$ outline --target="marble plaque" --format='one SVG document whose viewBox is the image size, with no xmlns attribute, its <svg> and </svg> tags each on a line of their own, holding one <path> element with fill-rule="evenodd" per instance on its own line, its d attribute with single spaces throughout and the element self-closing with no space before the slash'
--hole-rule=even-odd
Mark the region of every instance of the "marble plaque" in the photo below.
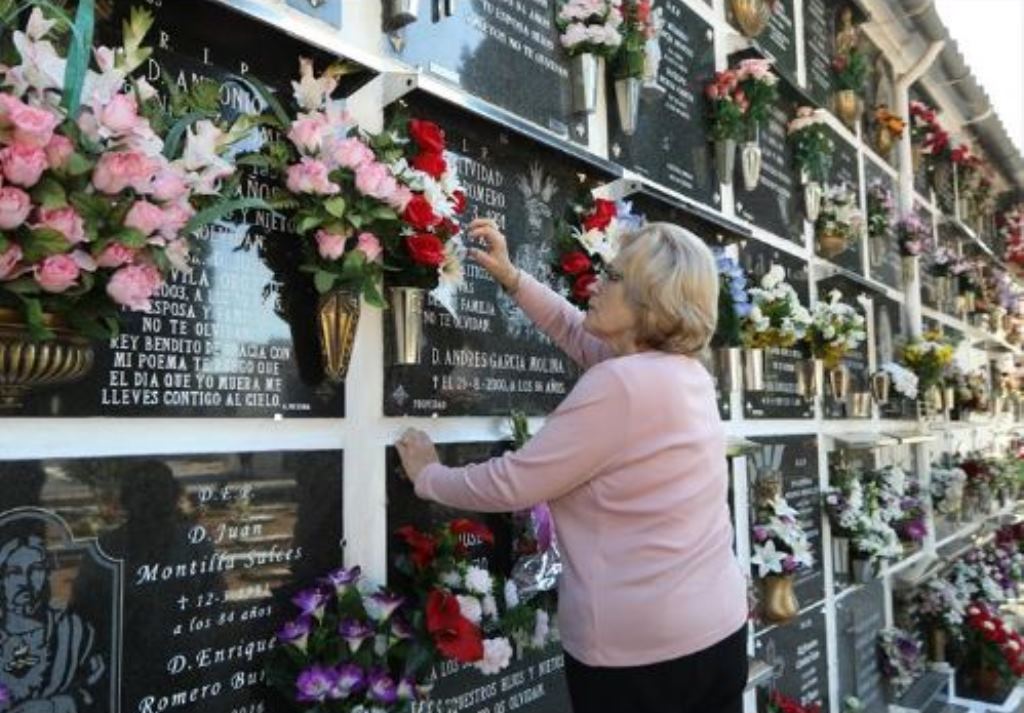
<svg viewBox="0 0 1024 713">
<path fill-rule="evenodd" d="M 0 464 L 0 578 L 8 600 L 0 619 L 0 682 L 11 692 L 14 710 L 35 710 L 32 705 L 64 706 L 50 709 L 103 713 L 181 711 L 190 713 L 261 712 L 280 710 L 283 704 L 263 684 L 265 655 L 275 645 L 274 632 L 293 612 L 289 596 L 317 576 L 342 563 L 342 451 L 320 452 L 274 452 L 134 458 L 85 458 L 69 460 L 10 461 Z"/>
</svg>

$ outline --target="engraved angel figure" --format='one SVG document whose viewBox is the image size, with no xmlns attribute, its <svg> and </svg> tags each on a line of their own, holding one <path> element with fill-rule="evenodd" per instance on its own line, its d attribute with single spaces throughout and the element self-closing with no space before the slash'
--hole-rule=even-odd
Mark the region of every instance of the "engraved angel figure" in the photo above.
<svg viewBox="0 0 1024 713">
<path fill-rule="evenodd" d="M 513 262 L 541 282 L 551 283 L 553 278 L 551 266 L 552 252 L 549 238 L 553 214 L 550 203 L 559 188 L 552 177 L 544 175 L 544 168 L 538 163 L 532 163 L 529 169 L 529 176 L 520 175 L 517 184 L 520 193 L 523 197 L 526 214 L 526 233 L 512 250 Z M 537 330 L 519 308 L 513 299 L 499 290 L 498 306 L 504 318 L 506 332 L 510 337 L 519 338 L 527 335 L 541 342 L 546 342 L 547 338 Z"/>
</svg>

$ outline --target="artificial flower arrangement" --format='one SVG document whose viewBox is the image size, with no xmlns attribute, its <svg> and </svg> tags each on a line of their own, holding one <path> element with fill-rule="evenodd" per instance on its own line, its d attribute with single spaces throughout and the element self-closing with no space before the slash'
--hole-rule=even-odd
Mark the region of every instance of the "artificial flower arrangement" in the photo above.
<svg viewBox="0 0 1024 713">
<path fill-rule="evenodd" d="M 987 513 L 993 494 L 992 490 L 995 478 L 994 473 L 989 460 L 979 453 L 970 453 L 960 461 L 959 466 L 967 476 L 967 483 L 965 492 L 974 508 Z"/>
<path fill-rule="evenodd" d="M 772 61 L 760 59 L 748 59 L 740 61 L 736 68 L 717 72 L 712 81 L 705 86 L 705 95 L 709 102 L 709 122 L 713 141 L 739 140 L 751 137 L 759 127 L 763 127 L 768 120 L 770 110 L 777 96 L 777 77 L 772 70 Z"/>
<path fill-rule="evenodd" d="M 931 493 L 933 506 L 936 512 L 946 515 L 956 515 L 960 513 L 963 502 L 964 491 L 967 481 L 967 475 L 962 469 L 953 465 L 947 467 L 939 464 L 932 464 L 931 471 Z"/>
<path fill-rule="evenodd" d="M 909 611 L 916 621 L 926 630 L 942 630 L 955 637 L 959 636 L 970 600 L 968 594 L 943 577 L 933 577 L 915 591 L 910 604 Z"/>
<path fill-rule="evenodd" d="M 806 338 L 813 356 L 823 361 L 826 369 L 838 368 L 846 355 L 857 348 L 866 338 L 866 321 L 864 315 L 854 307 L 841 301 L 842 295 L 838 290 L 833 290 L 829 293 L 827 301 L 819 301 L 811 311 L 811 322 L 807 329 Z"/>
<path fill-rule="evenodd" d="M 1024 675 L 1024 639 L 991 608 L 982 603 L 972 603 L 967 609 L 966 623 L 963 629 L 964 642 L 957 669 L 957 683 L 959 689 L 966 689 L 966 693 L 989 700 L 1001 700 Z"/>
<path fill-rule="evenodd" d="M 785 695 L 777 690 L 773 690 L 769 695 L 766 713 L 821 713 L 822 708 L 820 702 L 806 703 L 802 703 L 798 700 Z"/>
<path fill-rule="evenodd" d="M 924 648 L 922 642 L 913 634 L 900 628 L 894 627 L 883 629 L 878 635 L 881 670 L 892 690 L 893 696 L 897 698 L 907 691 L 917 678 L 925 672 Z"/>
<path fill-rule="evenodd" d="M 1000 236 L 1005 246 L 1004 257 L 1005 262 L 1016 267 L 1024 266 L 1024 206 L 1018 205 L 1002 213 L 999 217 L 997 223 Z"/>
<path fill-rule="evenodd" d="M 888 374 L 891 379 L 893 387 L 898 394 L 907 399 L 913 400 L 917 398 L 919 393 L 919 381 L 918 377 L 914 372 L 895 362 L 888 362 L 882 365 L 881 370 Z"/>
<path fill-rule="evenodd" d="M 622 17 L 621 27 L 622 41 L 613 61 L 613 74 L 617 80 L 643 78 L 645 71 L 647 41 L 656 39 L 662 28 L 662 24 L 659 10 L 654 9 L 652 0 L 621 0 L 620 10 Z"/>
<path fill-rule="evenodd" d="M 787 131 L 790 141 L 794 143 L 796 168 L 801 172 L 804 182 L 812 181 L 823 185 L 828 182 L 833 160 L 835 146 L 828 129 L 826 116 L 824 110 L 801 106 L 797 111 L 797 116 L 789 123 Z"/>
<path fill-rule="evenodd" d="M 897 533 L 891 524 L 900 511 L 894 513 L 890 505 L 893 499 L 892 491 L 903 486 L 901 482 L 887 485 L 884 492 L 874 475 L 851 472 L 844 472 L 837 477 L 835 485 L 828 488 L 823 495 L 825 507 L 835 535 L 849 539 L 854 558 L 866 561 L 875 569 L 885 561 L 901 557 L 903 550 Z"/>
<path fill-rule="evenodd" d="M 901 218 L 895 225 L 895 229 L 901 255 L 905 257 L 912 257 L 920 255 L 932 239 L 932 230 L 929 224 L 916 212 L 911 212 Z"/>
<path fill-rule="evenodd" d="M 887 105 L 878 105 L 875 110 L 874 118 L 878 133 L 876 145 L 883 153 L 887 153 L 892 147 L 893 142 L 901 140 L 906 128 L 906 121 L 900 116 L 891 112 Z"/>
<path fill-rule="evenodd" d="M 832 67 L 838 89 L 842 91 L 849 91 L 858 92 L 862 91 L 870 70 L 870 65 L 867 57 L 863 51 L 855 47 L 837 55 L 833 60 Z"/>
<path fill-rule="evenodd" d="M 813 566 L 814 558 L 808 536 L 799 523 L 797 511 L 792 508 L 782 496 L 776 496 L 759 509 L 758 518 L 751 531 L 753 553 L 750 562 L 757 566 L 758 578 L 793 575 Z"/>
<path fill-rule="evenodd" d="M 941 383 L 945 371 L 952 362 L 955 349 L 940 332 L 931 331 L 925 333 L 920 339 L 912 340 L 902 348 L 902 362 L 918 376 L 919 390 L 926 390 Z"/>
<path fill-rule="evenodd" d="M 910 102 L 911 124 L 911 136 L 916 149 L 933 164 L 940 159 L 948 158 L 950 151 L 950 136 L 937 119 L 937 110 L 917 100 Z"/>
<path fill-rule="evenodd" d="M 951 249 L 943 245 L 938 245 L 934 250 L 930 251 L 926 269 L 932 275 L 936 277 L 947 277 L 951 276 L 953 268 L 957 263 L 957 256 Z"/>
<path fill-rule="evenodd" d="M 717 348 L 737 348 L 743 346 L 742 324 L 750 313 L 751 305 L 746 273 L 736 260 L 727 255 L 720 248 L 714 251 L 719 280 L 719 292 L 718 315 L 715 334 L 711 343 Z"/>
<path fill-rule="evenodd" d="M 824 193 L 821 208 L 815 224 L 815 231 L 819 247 L 823 255 L 828 258 L 833 258 L 845 251 L 851 241 L 859 240 L 864 224 L 863 215 L 859 209 L 857 196 L 846 184 L 828 187 Z"/>
<path fill-rule="evenodd" d="M 784 268 L 776 263 L 761 279 L 758 287 L 750 288 L 751 307 L 743 323 L 742 330 L 744 346 L 751 349 L 778 348 L 789 348 L 803 339 L 812 321 L 810 312 L 801 304 L 796 290 L 786 282 Z"/>
<path fill-rule="evenodd" d="M 621 9 L 622 0 L 563 0 L 556 16 L 556 22 L 560 35 L 560 43 L 570 56 L 589 54 L 607 57 L 612 56 L 622 43 L 623 38 L 620 30 L 623 20 Z"/>
<path fill-rule="evenodd" d="M 885 258 L 886 247 L 892 239 L 893 232 L 894 198 L 892 190 L 882 180 L 875 180 L 868 186 L 867 195 L 867 215 L 866 219 L 867 231 L 870 242 L 871 261 L 873 266 L 881 265 Z"/>
<path fill-rule="evenodd" d="M 911 546 L 921 546 L 928 532 L 926 505 L 921 490 L 920 485 L 915 479 L 907 483 L 906 488 L 899 501 L 900 515 L 894 520 L 893 525 L 901 541 Z"/>
<path fill-rule="evenodd" d="M 198 80 L 187 93 L 168 84 L 168 98 L 163 101 L 141 72 L 152 51 L 142 44 L 153 23 L 152 14 L 134 7 L 123 25 L 123 46 L 64 50 L 70 34 L 62 12 L 52 19 L 34 6 L 23 28 L 2 27 L 6 57 L 21 59 L 2 68 L 4 88 L 0 96 L 0 158 L 4 182 L 0 196 L 0 304 L 20 313 L 30 339 L 51 339 L 54 316 L 79 335 L 100 340 L 117 333 L 122 310 L 145 312 L 172 270 L 189 270 L 190 234 L 235 209 L 263 204 L 254 200 L 226 200 L 237 188 L 236 168 L 225 156 L 253 127 L 247 118 L 231 124 L 220 119 L 219 85 Z M 74 28 L 74 36 L 92 36 L 91 22 Z"/>
<path fill-rule="evenodd" d="M 632 204 L 624 201 L 617 202 L 593 197 L 588 191 L 579 200 L 570 203 L 566 219 L 559 224 L 556 235 L 557 260 L 553 267 L 555 273 L 564 281 L 568 299 L 574 304 L 585 309 L 589 303 L 594 287 L 607 266 L 618 254 L 621 236 L 624 232 L 640 229 L 644 223 L 644 218 L 632 212 Z"/>
<path fill-rule="evenodd" d="M 359 567 L 331 571 L 314 587 L 301 591 L 292 598 L 296 616 L 284 624 L 277 634 L 278 646 L 271 654 L 267 663 L 268 683 L 302 711 L 340 713 L 374 710 L 389 713 L 408 710 L 412 702 L 426 698 L 429 692 L 422 664 L 417 664 L 423 646 L 411 622 L 415 615 L 406 598 L 376 585 L 362 575 Z"/>
</svg>

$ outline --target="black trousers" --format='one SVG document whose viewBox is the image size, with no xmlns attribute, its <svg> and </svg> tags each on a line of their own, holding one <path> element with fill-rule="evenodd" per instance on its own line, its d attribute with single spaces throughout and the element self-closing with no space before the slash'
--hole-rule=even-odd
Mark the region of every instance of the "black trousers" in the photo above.
<svg viewBox="0 0 1024 713">
<path fill-rule="evenodd" d="M 747 628 L 745 624 L 739 631 L 707 649 L 672 660 L 636 667 L 594 667 L 583 664 L 566 653 L 566 674 L 574 713 L 743 713 L 742 698 L 747 681 L 748 665 L 747 652 Z"/>
</svg>

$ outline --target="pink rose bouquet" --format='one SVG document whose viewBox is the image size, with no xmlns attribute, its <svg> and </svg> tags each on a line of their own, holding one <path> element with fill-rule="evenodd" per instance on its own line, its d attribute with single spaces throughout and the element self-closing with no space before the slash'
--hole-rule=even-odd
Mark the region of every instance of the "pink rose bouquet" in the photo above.
<svg viewBox="0 0 1024 713">
<path fill-rule="evenodd" d="M 33 338 L 49 338 L 43 315 L 54 314 L 85 337 L 102 338 L 116 332 L 122 310 L 146 311 L 171 270 L 188 269 L 190 233 L 249 201 L 228 201 L 221 198 L 234 192 L 235 167 L 223 156 L 246 129 L 244 121 L 228 127 L 219 120 L 218 86 L 201 80 L 187 93 L 174 88 L 165 104 L 138 71 L 151 52 L 141 44 L 153 22 L 150 13 L 134 9 L 124 25 L 123 48 L 93 47 L 92 57 L 63 56 L 58 47 L 69 35 L 59 14 L 53 19 L 36 7 L 23 26 L 2 28 L 4 56 L 20 57 L 20 63 L 1 67 L 0 123 L 0 307 L 19 309 Z M 77 35 L 92 28 L 76 27 Z"/>
</svg>

